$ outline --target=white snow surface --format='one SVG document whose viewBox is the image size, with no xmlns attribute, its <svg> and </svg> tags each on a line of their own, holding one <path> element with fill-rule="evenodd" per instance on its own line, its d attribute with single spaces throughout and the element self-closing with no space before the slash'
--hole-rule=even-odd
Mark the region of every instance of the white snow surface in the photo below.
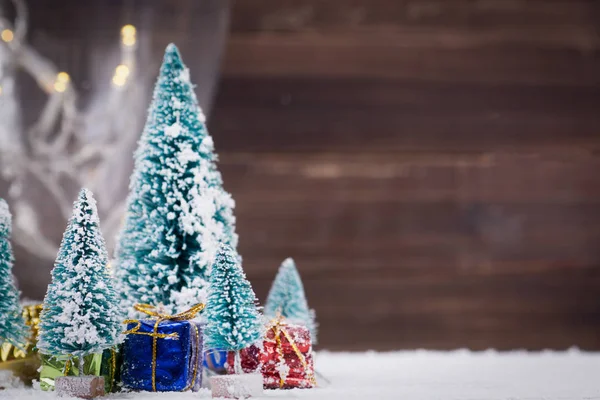
<svg viewBox="0 0 600 400">
<path fill-rule="evenodd" d="M 264 391 L 263 396 L 256 399 L 365 399 L 429 400 L 434 399 L 463 400 L 557 400 L 600 399 L 600 353 L 588 353 L 579 351 L 530 353 L 522 351 L 503 353 L 489 351 L 473 353 L 466 350 L 447 352 L 418 351 L 382 353 L 336 353 L 322 352 L 316 353 L 315 364 L 319 372 L 332 382 L 327 385 L 320 381 L 320 387 L 313 389 L 276 390 Z M 163 399 L 176 400 L 210 398 L 210 390 L 204 389 L 197 393 L 120 393 L 108 395 L 107 399 L 125 399 L 138 400 Z M 0 391 L 0 399 L 57 399 L 54 393 L 18 388 Z"/>
</svg>

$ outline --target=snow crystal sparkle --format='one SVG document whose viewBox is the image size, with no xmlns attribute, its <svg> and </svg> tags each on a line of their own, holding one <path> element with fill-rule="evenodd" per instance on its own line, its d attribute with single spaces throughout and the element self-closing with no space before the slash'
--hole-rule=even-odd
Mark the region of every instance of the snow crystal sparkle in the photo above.
<svg viewBox="0 0 600 400">
<path fill-rule="evenodd" d="M 266 303 L 264 313 L 266 317 L 275 318 L 280 314 L 292 323 L 305 326 L 310 330 L 312 343 L 313 345 L 317 343 L 317 326 L 314 310 L 309 309 L 304 290 L 303 284 L 293 259 L 288 257 L 281 265 L 269 293 Z"/>
</svg>

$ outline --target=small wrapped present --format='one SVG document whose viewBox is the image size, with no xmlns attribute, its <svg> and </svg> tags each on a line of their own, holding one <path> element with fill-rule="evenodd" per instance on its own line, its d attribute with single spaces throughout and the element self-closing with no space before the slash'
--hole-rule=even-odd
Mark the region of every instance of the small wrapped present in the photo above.
<svg viewBox="0 0 600 400">
<path fill-rule="evenodd" d="M 201 304 L 197 305 L 185 312 L 174 315 L 168 315 L 157 312 L 153 306 L 138 304 L 134 309 L 156 318 L 152 320 L 127 320 L 127 334 L 123 347 L 123 363 L 121 376 L 123 385 L 128 388 L 135 390 L 154 391 L 185 391 L 190 390 L 197 391 L 201 388 L 203 359 L 202 342 L 202 331 L 200 323 L 191 321 L 205 306 Z"/>
<path fill-rule="evenodd" d="M 15 346 L 8 342 L 0 343 L 0 369 L 10 369 L 14 375 L 18 377 L 26 383 L 30 384 L 32 380 L 37 378 L 37 370 L 40 365 L 40 360 L 35 347 L 37 341 L 39 322 L 39 318 L 42 308 L 42 304 L 24 305 L 22 314 L 26 324 L 31 330 L 27 342 L 22 344 L 21 348 Z"/>
<path fill-rule="evenodd" d="M 105 392 L 107 393 L 117 391 L 117 381 L 119 374 L 120 361 L 119 352 L 115 349 L 106 349 L 101 353 L 91 354 L 84 357 L 84 375 L 104 376 Z M 40 385 L 41 389 L 45 391 L 54 390 L 55 386 L 55 378 L 62 376 L 79 376 L 79 361 L 78 357 L 62 356 L 54 356 L 41 354 Z"/>
<path fill-rule="evenodd" d="M 226 365 L 228 353 L 226 350 L 212 349 L 205 351 L 204 356 L 204 368 L 212 371 L 218 374 L 222 374 L 226 372 Z"/>
<path fill-rule="evenodd" d="M 306 327 L 286 323 L 281 316 L 269 324 L 261 348 L 254 345 L 240 351 L 241 365 L 244 372 L 249 373 L 260 370 L 263 376 L 263 388 L 268 389 L 312 388 L 316 386 L 310 332 Z M 227 367 L 228 373 L 234 373 L 235 352 L 230 352 L 228 356 Z"/>
</svg>

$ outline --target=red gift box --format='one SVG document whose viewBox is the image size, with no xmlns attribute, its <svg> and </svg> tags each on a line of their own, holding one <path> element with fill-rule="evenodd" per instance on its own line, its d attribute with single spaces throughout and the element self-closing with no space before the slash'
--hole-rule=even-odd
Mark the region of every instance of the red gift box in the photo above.
<svg viewBox="0 0 600 400">
<path fill-rule="evenodd" d="M 261 348 L 255 345 L 240 351 L 240 360 L 243 371 L 249 373 L 260 370 L 263 376 L 263 388 L 268 389 L 312 388 L 316 385 L 314 374 L 314 366 L 310 333 L 306 327 L 288 324 L 280 318 L 272 322 L 266 332 Z M 229 352 L 227 362 L 228 373 L 234 373 L 234 352 Z"/>
</svg>

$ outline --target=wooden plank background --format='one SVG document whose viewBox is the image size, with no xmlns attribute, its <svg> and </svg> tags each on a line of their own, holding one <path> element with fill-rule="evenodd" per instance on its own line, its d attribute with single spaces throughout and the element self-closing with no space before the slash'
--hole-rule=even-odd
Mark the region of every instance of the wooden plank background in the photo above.
<svg viewBox="0 0 600 400">
<path fill-rule="evenodd" d="M 346 350 L 419 348 L 530 349 L 579 347 L 600 350 L 600 28 L 600 2 L 593 0 L 236 0 L 232 9 L 230 32 L 208 125 L 219 153 L 226 188 L 234 195 L 244 266 L 261 302 L 265 297 L 281 260 L 293 256 L 303 277 L 310 305 L 316 309 L 321 326 L 320 348 Z M 225 0 L 126 0 L 120 1 L 34 0 L 31 4 L 31 42 L 70 74 L 83 91 L 94 91 L 91 67 L 102 66 L 94 54 L 115 45 L 121 25 L 131 22 L 140 28 L 140 73 L 152 80 L 166 42 L 173 41 L 181 48 L 204 106 L 212 94 L 216 63 L 223 18 L 210 18 L 226 6 Z M 52 264 L 28 262 L 17 248 L 18 274 L 25 295 L 42 297 Z M 39 105 L 32 94 L 26 96 L 32 114 Z"/>
<path fill-rule="evenodd" d="M 600 56 L 600 2 L 581 0 L 238 0 L 233 7 L 231 30 L 210 125 L 220 155 L 225 184 L 236 200 L 240 246 L 246 271 L 262 301 L 280 263 L 285 257 L 294 256 L 304 280 L 309 301 L 316 310 L 321 324 L 321 348 L 340 349 L 458 348 L 565 348 L 572 346 L 600 350 Z"/>
</svg>

